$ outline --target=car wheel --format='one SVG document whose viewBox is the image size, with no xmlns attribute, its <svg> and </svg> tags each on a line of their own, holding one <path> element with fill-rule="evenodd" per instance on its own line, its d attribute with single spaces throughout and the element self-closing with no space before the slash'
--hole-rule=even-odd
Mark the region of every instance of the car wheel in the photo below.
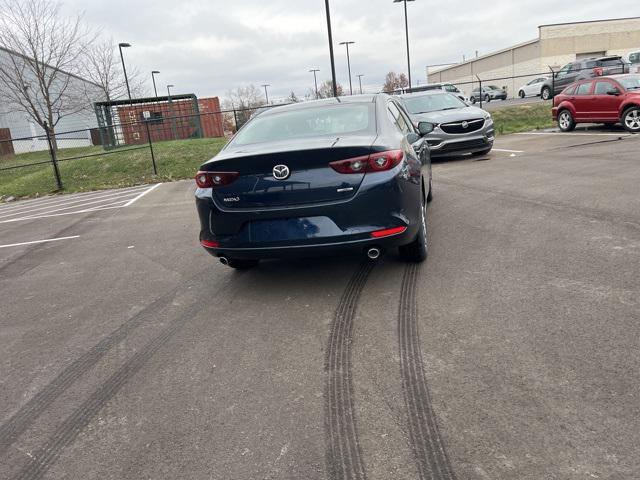
<svg viewBox="0 0 640 480">
<path fill-rule="evenodd" d="M 490 95 L 487 94 L 484 99 L 485 102 L 489 103 L 491 100 L 491 99 Z"/>
<path fill-rule="evenodd" d="M 259 260 L 246 259 L 236 259 L 228 258 L 227 261 L 227 266 L 239 270 L 246 270 L 254 267 L 258 265 Z"/>
<path fill-rule="evenodd" d="M 429 203 L 433 200 L 432 185 L 432 181 L 430 178 L 429 185 L 429 189 L 426 198 L 427 202 Z"/>
<path fill-rule="evenodd" d="M 471 96 L 473 97 L 470 97 L 470 102 L 471 104 L 475 104 L 476 102 L 476 101 L 475 97 Z"/>
<path fill-rule="evenodd" d="M 569 132 L 575 129 L 576 123 L 570 111 L 565 109 L 559 113 L 558 118 L 558 125 L 561 131 L 565 132 Z"/>
<path fill-rule="evenodd" d="M 541 98 L 544 100 L 549 100 L 551 97 L 551 89 L 548 87 L 544 87 L 541 92 Z"/>
<path fill-rule="evenodd" d="M 473 152 L 472 155 L 475 156 L 480 156 L 487 155 L 492 149 L 492 147 L 488 147 L 490 148 L 481 151 Z"/>
<path fill-rule="evenodd" d="M 621 122 L 625 129 L 630 132 L 635 133 L 640 133 L 640 107 L 636 106 L 632 106 L 624 111 L 622 115 Z"/>
<path fill-rule="evenodd" d="M 414 240 L 410 244 L 402 246 L 399 249 L 400 257 L 407 262 L 418 263 L 422 262 L 428 257 L 428 237 L 426 217 L 426 203 L 421 199 L 421 207 L 420 211 L 421 215 L 419 232 Z"/>
<path fill-rule="evenodd" d="M 522 99 L 526 98 L 525 97 L 525 92 L 521 90 L 519 93 L 519 97 Z"/>
</svg>

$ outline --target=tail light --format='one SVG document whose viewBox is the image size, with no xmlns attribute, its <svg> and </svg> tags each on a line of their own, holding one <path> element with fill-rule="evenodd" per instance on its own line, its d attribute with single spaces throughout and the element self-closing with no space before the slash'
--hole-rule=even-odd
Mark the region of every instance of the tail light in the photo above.
<svg viewBox="0 0 640 480">
<path fill-rule="evenodd" d="M 379 238 L 386 237 L 403 233 L 407 230 L 407 227 L 401 226 L 402 227 L 397 227 L 381 230 L 375 231 L 370 233 L 371 237 L 375 238 Z"/>
<path fill-rule="evenodd" d="M 206 248 L 216 248 L 220 247 L 219 242 L 206 240 L 201 240 L 201 245 Z"/>
<path fill-rule="evenodd" d="M 357 157 L 349 159 L 331 162 L 329 165 L 337 172 L 345 174 L 368 173 L 384 171 L 389 170 L 400 164 L 404 157 L 404 153 L 401 149 L 375 153 L 365 156 Z"/>
<path fill-rule="evenodd" d="M 601 67 L 597 67 L 593 69 L 593 74 L 596 76 L 603 76 L 604 72 L 603 68 Z"/>
<path fill-rule="evenodd" d="M 215 172 L 199 171 L 195 178 L 197 186 L 201 188 L 213 188 L 228 185 L 235 181 L 239 176 L 239 172 Z"/>
</svg>

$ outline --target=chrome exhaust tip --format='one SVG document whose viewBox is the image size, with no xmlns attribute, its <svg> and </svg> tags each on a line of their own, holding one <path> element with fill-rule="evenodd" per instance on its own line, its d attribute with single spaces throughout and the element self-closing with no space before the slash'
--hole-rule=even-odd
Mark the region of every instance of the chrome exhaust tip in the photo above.
<svg viewBox="0 0 640 480">
<path fill-rule="evenodd" d="M 380 257 L 381 253 L 380 249 L 376 247 L 373 247 L 368 249 L 366 253 L 368 258 L 372 260 L 376 260 Z"/>
<path fill-rule="evenodd" d="M 229 264 L 229 262 L 228 258 L 223 256 L 224 257 L 219 257 L 219 259 L 220 263 L 226 266 L 230 265 Z"/>
</svg>

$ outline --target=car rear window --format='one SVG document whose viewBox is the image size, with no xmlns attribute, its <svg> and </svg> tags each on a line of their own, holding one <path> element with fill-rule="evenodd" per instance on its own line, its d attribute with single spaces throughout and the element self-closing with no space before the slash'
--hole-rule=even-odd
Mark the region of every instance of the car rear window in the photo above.
<svg viewBox="0 0 640 480">
<path fill-rule="evenodd" d="M 600 66 L 621 66 L 622 64 L 622 60 L 620 59 L 609 59 L 605 60 L 601 60 L 598 62 Z"/>
<path fill-rule="evenodd" d="M 362 134 L 375 133 L 375 116 L 373 103 L 365 103 L 311 107 L 279 112 L 274 112 L 256 117 L 240 130 L 230 143 L 235 146 L 298 138 L 328 136 L 339 136 L 347 134 Z"/>
</svg>

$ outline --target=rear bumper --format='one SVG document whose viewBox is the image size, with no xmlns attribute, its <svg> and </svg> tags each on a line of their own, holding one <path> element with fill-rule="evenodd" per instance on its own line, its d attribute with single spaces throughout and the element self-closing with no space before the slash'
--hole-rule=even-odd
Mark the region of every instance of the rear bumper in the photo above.
<svg viewBox="0 0 640 480">
<path fill-rule="evenodd" d="M 404 233 L 384 238 L 364 238 L 352 240 L 345 240 L 337 242 L 283 245 L 268 247 L 256 247 L 234 248 L 228 247 L 212 248 L 204 247 L 209 254 L 215 257 L 225 257 L 237 259 L 295 258 L 308 257 L 318 257 L 345 254 L 360 254 L 373 247 L 378 247 L 383 251 L 387 251 L 409 243 L 415 238 L 417 231 L 408 229 Z"/>
</svg>

